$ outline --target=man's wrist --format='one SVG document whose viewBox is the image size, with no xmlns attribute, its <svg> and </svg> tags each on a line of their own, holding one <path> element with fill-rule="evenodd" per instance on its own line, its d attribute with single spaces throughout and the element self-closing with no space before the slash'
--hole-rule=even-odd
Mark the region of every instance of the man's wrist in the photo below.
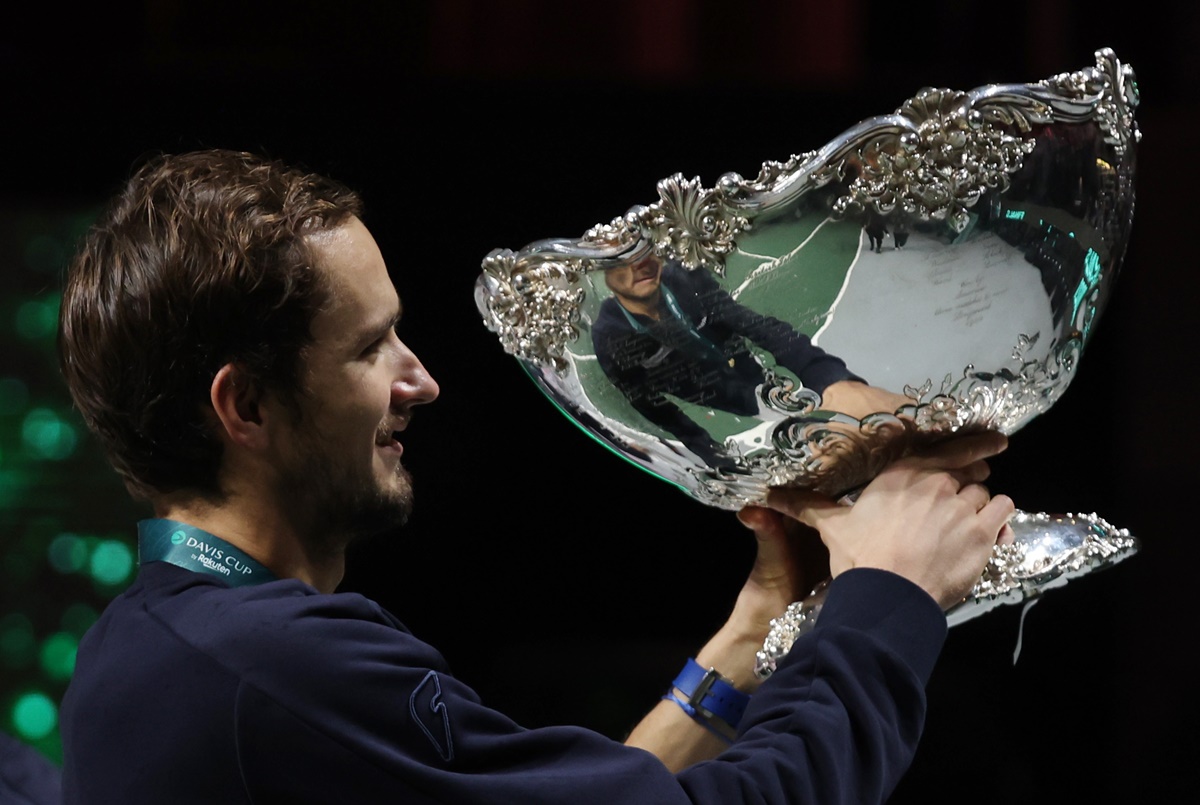
<svg viewBox="0 0 1200 805">
<path fill-rule="evenodd" d="M 675 703 L 691 718 L 705 728 L 727 741 L 731 741 L 736 737 L 737 729 L 750 698 L 749 694 L 738 690 L 732 681 L 712 667 L 706 669 L 694 659 L 689 659 L 684 668 L 672 683 L 672 687 L 663 698 Z"/>
<path fill-rule="evenodd" d="M 727 623 L 696 655 L 695 661 L 705 668 L 715 668 L 739 690 L 745 693 L 753 693 L 762 682 L 753 673 L 755 654 L 761 646 L 766 630 L 739 629 Z"/>
</svg>

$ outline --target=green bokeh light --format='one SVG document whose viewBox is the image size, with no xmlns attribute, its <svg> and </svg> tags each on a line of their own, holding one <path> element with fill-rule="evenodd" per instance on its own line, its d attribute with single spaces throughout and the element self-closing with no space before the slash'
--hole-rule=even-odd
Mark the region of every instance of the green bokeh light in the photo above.
<svg viewBox="0 0 1200 805">
<path fill-rule="evenodd" d="M 40 653 L 40 665 L 47 675 L 54 679 L 61 680 L 69 679 L 74 669 L 78 644 L 78 640 L 74 635 L 64 632 L 58 632 L 51 635 L 43 641 Z"/>
<path fill-rule="evenodd" d="M 125 581 L 130 575 L 134 566 L 134 558 L 131 550 L 125 543 L 115 540 L 102 540 L 92 553 L 90 563 L 90 572 L 93 578 L 100 584 L 108 586 L 117 585 Z"/>
<path fill-rule="evenodd" d="M 125 496 L 97 446 L 90 442 L 60 380 L 53 343 L 61 300 L 60 275 L 75 243 L 95 217 L 95 209 L 38 209 L 33 205 L 0 217 L 0 267 L 4 268 L 6 296 L 0 307 L 0 650 L 0 730 L 13 734 L 51 759 L 62 761 L 56 705 L 66 689 L 81 638 L 95 623 L 106 602 L 130 580 L 136 571 L 136 551 L 121 530 L 139 513 Z M 80 505 L 86 510 L 87 525 L 78 523 Z M 107 539 L 125 542 L 129 548 L 104 544 Z"/>
<path fill-rule="evenodd" d="M 51 298 L 33 299 L 23 302 L 17 309 L 15 320 L 15 329 L 20 336 L 29 340 L 52 338 L 56 332 L 59 306 L 59 300 L 57 296 Z"/>
<path fill-rule="evenodd" d="M 29 740 L 38 740 L 50 734 L 57 726 L 57 709 L 53 701 L 41 692 L 29 692 L 18 697 L 13 706 L 11 715 L 13 727 L 20 737 Z"/>
<path fill-rule="evenodd" d="M 47 408 L 33 408 L 24 418 L 21 429 L 22 439 L 28 449 L 39 457 L 55 460 L 61 460 L 71 455 L 77 443 L 76 429 L 63 420 L 53 411 Z"/>
<path fill-rule="evenodd" d="M 62 533 L 55 537 L 50 543 L 47 550 L 47 557 L 52 567 L 59 572 L 64 574 L 78 572 L 84 568 L 88 561 L 88 550 L 86 542 L 77 535 L 69 533 Z"/>
<path fill-rule="evenodd" d="M 0 664 L 12 668 L 19 668 L 29 665 L 33 660 L 35 649 L 34 625 L 26 615 L 19 613 L 11 613 L 0 618 Z"/>
</svg>

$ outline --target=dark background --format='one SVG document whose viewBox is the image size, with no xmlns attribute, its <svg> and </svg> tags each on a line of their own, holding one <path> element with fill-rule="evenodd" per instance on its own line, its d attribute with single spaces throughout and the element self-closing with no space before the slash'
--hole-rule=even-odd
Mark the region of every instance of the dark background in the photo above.
<svg viewBox="0 0 1200 805">
<path fill-rule="evenodd" d="M 404 442 L 419 494 L 416 515 L 401 535 L 356 550 L 345 586 L 376 598 L 446 654 L 456 672 L 490 703 L 526 724 L 581 723 L 621 738 L 725 615 L 752 559 L 752 541 L 729 513 L 706 508 L 600 449 L 553 409 L 481 325 L 470 294 L 484 254 L 544 237 L 574 235 L 655 198 L 654 181 L 678 171 L 711 185 L 726 170 L 756 175 L 760 162 L 814 149 L 863 117 L 889 112 L 926 84 L 965 90 L 985 83 L 1034 81 L 1093 65 L 1093 50 L 1106 45 L 1137 70 L 1141 90 L 1138 210 L 1123 275 L 1071 388 L 1058 405 L 1023 430 L 995 465 L 991 486 L 1029 510 L 1097 512 L 1144 540 L 1140 556 L 1049 595 L 1028 613 L 1016 664 L 1020 607 L 1009 607 L 954 629 L 932 682 L 925 741 L 892 802 L 1173 802 L 1192 790 L 1200 713 L 1190 593 L 1196 537 L 1186 521 L 1197 441 L 1191 406 L 1197 387 L 1187 314 L 1197 290 L 1191 171 L 1200 82 L 1193 53 L 1200 34 L 1194 5 L 1155 0 L 1103 17 L 1082 0 L 995 4 L 681 0 L 447 2 L 111 3 L 68 14 L 56 5 L 26 6 L 27 23 L 0 28 L 0 211 L 12 221 L 39 215 L 86 219 L 146 154 L 214 146 L 258 151 L 329 174 L 358 189 L 407 308 L 401 335 L 442 384 L 441 400 L 419 413 Z M 59 479 L 58 501 L 128 540 L 137 512 L 106 477 Z M 19 517 L 5 521 L 4 546 L 28 540 Z M 54 381 L 48 369 L 26 365 L 34 389 Z M 16 262 L 0 267 L 11 289 L 25 269 Z M 77 448 L 89 466 L 100 465 L 92 443 Z M 55 277 L 28 291 L 54 296 Z M 37 595 L 59 595 L 50 576 Z"/>
</svg>

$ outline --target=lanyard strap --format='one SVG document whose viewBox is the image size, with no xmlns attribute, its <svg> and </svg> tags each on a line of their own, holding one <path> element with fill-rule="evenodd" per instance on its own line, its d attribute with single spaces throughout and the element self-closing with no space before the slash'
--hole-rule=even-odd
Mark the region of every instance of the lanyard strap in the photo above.
<svg viewBox="0 0 1200 805">
<path fill-rule="evenodd" d="M 205 531 L 178 521 L 163 519 L 146 519 L 138 523 L 139 564 L 163 561 L 194 572 L 217 576 L 233 587 L 258 584 L 276 580 L 276 576 L 264 566 L 233 545 Z"/>
<path fill-rule="evenodd" d="M 702 334 L 682 309 L 673 293 L 665 283 L 661 283 L 660 287 L 664 301 L 672 318 L 683 330 L 687 335 L 691 348 L 683 351 L 693 353 L 693 357 L 699 361 L 708 361 L 714 364 L 720 364 L 726 362 L 726 356 L 711 340 Z M 635 318 L 623 305 L 618 305 L 635 332 L 651 335 L 650 330 Z"/>
</svg>

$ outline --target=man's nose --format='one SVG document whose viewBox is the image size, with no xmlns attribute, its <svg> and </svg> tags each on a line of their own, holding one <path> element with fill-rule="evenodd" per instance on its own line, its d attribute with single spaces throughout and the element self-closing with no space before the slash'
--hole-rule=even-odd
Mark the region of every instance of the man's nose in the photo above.
<svg viewBox="0 0 1200 805">
<path fill-rule="evenodd" d="M 394 406 L 411 406 L 429 403 L 435 400 L 440 392 L 439 386 L 414 353 L 402 344 L 397 376 L 391 387 L 391 401 Z"/>
</svg>

